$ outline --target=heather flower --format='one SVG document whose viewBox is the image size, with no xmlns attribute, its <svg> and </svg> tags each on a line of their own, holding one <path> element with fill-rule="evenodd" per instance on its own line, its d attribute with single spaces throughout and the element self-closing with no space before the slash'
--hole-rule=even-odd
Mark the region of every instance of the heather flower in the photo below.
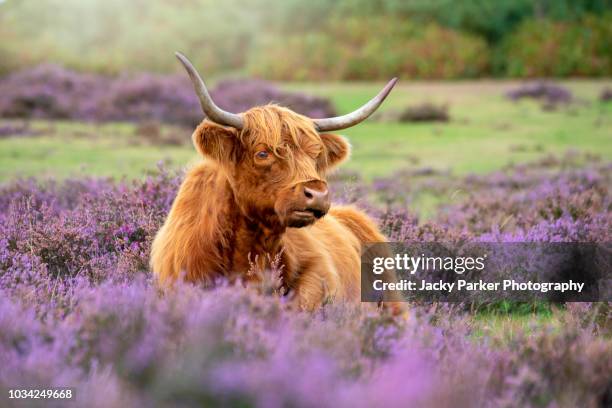
<svg viewBox="0 0 612 408">
<path fill-rule="evenodd" d="M 612 394 L 610 324 L 610 308 L 605 304 L 567 304 L 559 324 L 544 325 L 509 338 L 503 333 L 479 336 L 473 319 L 462 306 L 435 303 L 424 306 L 411 305 L 409 319 L 394 317 L 369 305 L 328 304 L 314 314 L 297 311 L 276 289 L 274 271 L 253 271 L 265 277 L 262 287 L 247 287 L 222 281 L 209 288 L 180 283 L 173 290 L 159 291 L 147 270 L 150 243 L 169 210 L 183 175 L 160 170 L 142 181 L 85 179 L 61 181 L 17 180 L 0 187 L 0 367 L 0 405 L 9 405 L 8 388 L 74 387 L 79 405 L 120 406 L 130 405 L 157 406 L 241 405 L 252 406 L 428 406 L 433 407 L 577 405 L 606 406 Z M 610 165 L 593 160 L 582 166 L 580 156 L 572 154 L 484 175 L 454 176 L 425 169 L 401 172 L 368 184 L 354 174 L 340 173 L 330 182 L 340 201 L 358 204 L 373 216 L 391 241 L 404 242 L 608 242 L 610 238 Z M 411 207 L 423 193 L 438 197 L 442 203 L 425 221 Z"/>
<path fill-rule="evenodd" d="M 567 89 L 560 85 L 544 81 L 537 81 L 535 82 L 526 83 L 511 90 L 506 93 L 507 98 L 514 100 L 518 100 L 524 98 L 528 98 L 540 100 L 546 105 L 543 106 L 553 106 L 559 104 L 566 104 L 571 102 L 573 98 L 572 93 Z"/>
<path fill-rule="evenodd" d="M 71 119 L 89 121 L 123 121 L 140 122 L 155 121 L 193 127 L 203 119 L 199 103 L 188 78 L 184 75 L 157 75 L 147 74 L 125 75 L 114 78 L 79 73 L 53 65 L 42 65 L 37 67 L 12 74 L 0 80 L 0 117 L 23 118 Z M 226 110 L 241 112 L 262 104 L 275 103 L 291 108 L 297 112 L 313 118 L 335 116 L 335 112 L 329 100 L 299 93 L 283 91 L 271 83 L 259 80 L 240 79 L 223 81 L 210 91 L 218 104 Z M 5 132 L 24 133 L 20 128 L 0 129 L 0 135 Z"/>
</svg>

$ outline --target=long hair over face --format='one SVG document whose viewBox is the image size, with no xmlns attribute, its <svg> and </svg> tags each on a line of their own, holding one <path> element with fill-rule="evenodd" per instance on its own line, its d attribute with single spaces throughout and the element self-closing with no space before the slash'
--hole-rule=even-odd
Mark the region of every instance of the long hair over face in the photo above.
<svg viewBox="0 0 612 408">
<path fill-rule="evenodd" d="M 293 151 L 297 148 L 314 157 L 318 157 L 322 169 L 328 164 L 324 162 L 326 155 L 319 154 L 324 150 L 324 144 L 311 119 L 305 116 L 296 113 L 286 108 L 271 104 L 253 108 L 243 114 L 245 125 L 239 136 L 241 143 L 245 146 L 253 148 L 258 145 L 264 144 L 277 156 L 287 159 L 289 163 L 293 162 Z"/>
</svg>

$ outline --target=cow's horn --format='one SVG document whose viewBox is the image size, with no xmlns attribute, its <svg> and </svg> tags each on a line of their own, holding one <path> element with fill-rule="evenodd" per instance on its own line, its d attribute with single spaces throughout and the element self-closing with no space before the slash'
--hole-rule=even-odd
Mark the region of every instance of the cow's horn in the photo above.
<svg viewBox="0 0 612 408">
<path fill-rule="evenodd" d="M 188 59 L 183 54 L 176 52 L 175 54 L 186 70 L 190 78 L 200 102 L 204 114 L 212 121 L 219 124 L 233 127 L 237 129 L 242 129 L 244 125 L 243 118 L 239 115 L 222 110 L 213 101 L 206 87 L 204 82 L 196 70 Z"/>
<path fill-rule="evenodd" d="M 368 118 L 371 114 L 375 112 L 391 91 L 397 81 L 397 78 L 392 78 L 387 84 L 375 97 L 358 109 L 346 115 L 336 117 L 319 119 L 312 119 L 318 131 L 331 131 L 349 128 L 359 123 Z"/>
</svg>

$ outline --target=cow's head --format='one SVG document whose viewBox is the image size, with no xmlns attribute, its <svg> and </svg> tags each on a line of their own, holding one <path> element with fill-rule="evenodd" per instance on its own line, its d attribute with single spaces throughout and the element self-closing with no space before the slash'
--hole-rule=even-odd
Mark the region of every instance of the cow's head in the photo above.
<svg viewBox="0 0 612 408">
<path fill-rule="evenodd" d="M 207 90 L 203 81 L 191 64 L 182 54 L 177 53 L 178 58 L 187 70 L 208 120 L 199 125 L 193 135 L 194 144 L 202 155 L 219 163 L 226 173 L 236 201 L 244 215 L 271 227 L 303 227 L 313 223 L 328 212 L 330 201 L 326 173 L 347 158 L 350 152 L 350 146 L 344 137 L 325 132 L 348 128 L 364 120 L 377 109 L 394 86 L 396 79 L 391 80 L 377 96 L 359 109 L 344 116 L 321 119 L 311 119 L 279 106 L 270 105 L 253 108 L 239 115 L 224 111 L 215 105 Z"/>
</svg>

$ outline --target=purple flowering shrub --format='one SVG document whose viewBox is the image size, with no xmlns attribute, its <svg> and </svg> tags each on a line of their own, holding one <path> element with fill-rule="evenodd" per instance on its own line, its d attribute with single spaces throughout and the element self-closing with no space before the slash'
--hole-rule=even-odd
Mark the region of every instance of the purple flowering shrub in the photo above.
<svg viewBox="0 0 612 408">
<path fill-rule="evenodd" d="M 427 102 L 416 105 L 407 107 L 401 113 L 399 117 L 399 122 L 448 122 L 450 118 L 447 105 L 437 105 L 430 102 Z"/>
<path fill-rule="evenodd" d="M 429 406 L 436 407 L 507 406 L 605 406 L 612 401 L 612 350 L 610 309 L 596 304 L 571 304 L 566 307 L 557 326 L 536 328 L 507 340 L 502 333 L 479 338 L 473 319 L 461 309 L 441 304 L 411 308 L 409 319 L 394 317 L 369 307 L 331 303 L 315 314 L 302 313 L 265 288 L 219 285 L 213 289 L 181 284 L 172 291 L 160 292 L 152 281 L 147 264 L 151 240 L 164 219 L 179 186 L 181 175 L 162 170 L 140 181 L 87 179 L 40 183 L 35 180 L 19 180 L 1 187 L 0 200 L 0 405 L 9 407 L 8 388 L 75 387 L 78 405 L 123 406 Z M 333 181 L 337 201 L 358 203 L 375 217 L 392 241 L 498 240 L 610 241 L 610 166 L 571 155 L 481 176 L 453 177 L 432 171 L 404 171 L 369 185 L 352 174 L 340 173 Z M 435 216 L 425 222 L 406 208 L 423 192 L 445 198 Z M 380 197 L 365 203 L 363 196 Z M 390 190 L 398 193 L 385 201 Z"/>
<path fill-rule="evenodd" d="M 609 192 L 612 181 L 612 164 L 601 162 L 598 157 L 569 152 L 563 157 L 546 157 L 535 163 L 510 166 L 504 170 L 484 175 L 470 175 L 458 178 L 432 170 L 401 171 L 387 178 L 375 180 L 372 188 L 387 205 L 387 210 L 381 215 L 384 228 L 391 241 L 450 241 L 461 239 L 495 242 L 609 242 L 612 237 L 609 227 L 612 223 L 612 203 Z M 406 215 L 405 209 L 423 194 L 429 194 L 439 198 L 442 203 L 433 219 L 423 223 L 413 214 Z"/>
<path fill-rule="evenodd" d="M 88 74 L 78 74 L 55 65 L 48 64 L 17 72 L 0 79 L 0 116 L 5 117 L 32 118 L 53 118 L 66 119 L 70 118 L 91 119 L 98 97 L 108 86 L 108 81 L 103 78 Z"/>
<path fill-rule="evenodd" d="M 34 118 L 69 119 L 91 121 L 156 121 L 193 127 L 202 120 L 201 109 L 190 82 L 185 74 L 163 75 L 141 74 L 113 78 L 90 74 L 82 74 L 53 65 L 43 65 L 21 71 L 0 79 L 0 117 L 15 118 Z M 240 79 L 223 81 L 211 90 L 211 94 L 222 108 L 232 111 L 241 112 L 255 106 L 274 102 L 311 117 L 335 116 L 335 111 L 329 100 L 299 93 L 282 91 L 271 83 L 259 80 Z"/>
<path fill-rule="evenodd" d="M 553 110 L 559 105 L 565 104 L 566 105 L 572 102 L 574 98 L 570 90 L 560 85 L 547 81 L 535 81 L 523 84 L 512 89 L 506 93 L 506 97 L 511 100 L 516 101 L 523 99 L 532 99 L 540 101 L 544 110 Z"/>
</svg>

